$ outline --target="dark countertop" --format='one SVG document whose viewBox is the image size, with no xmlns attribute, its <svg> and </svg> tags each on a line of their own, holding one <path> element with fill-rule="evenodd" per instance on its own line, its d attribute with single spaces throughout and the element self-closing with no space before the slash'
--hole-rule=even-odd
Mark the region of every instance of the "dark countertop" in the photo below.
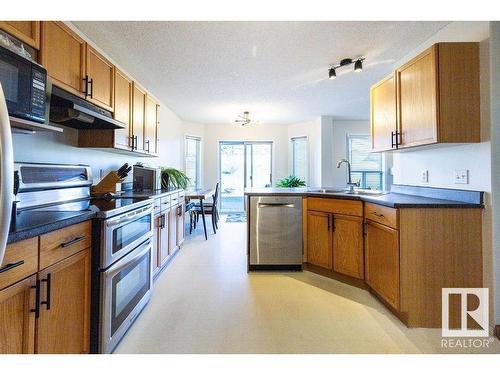
<svg viewBox="0 0 500 375">
<path fill-rule="evenodd" d="M 247 189 L 244 194 L 248 196 L 273 195 L 292 195 L 357 200 L 395 208 L 480 208 L 484 207 L 482 203 L 482 192 L 471 192 L 459 190 L 430 188 L 422 187 L 408 187 L 408 189 L 402 185 L 397 185 L 392 191 L 380 195 L 360 194 L 351 194 L 343 192 L 316 192 L 322 188 L 275 188 Z M 404 194 L 401 192 L 410 192 L 423 194 L 424 195 L 410 194 Z M 445 199 L 437 198 L 440 196 L 453 199 Z M 432 193 L 433 197 L 425 196 Z"/>
<path fill-rule="evenodd" d="M 163 189 L 159 190 L 154 190 L 132 191 L 134 190 L 125 191 L 121 196 L 121 197 L 130 198 L 136 197 L 143 198 L 141 197 L 154 198 L 160 198 L 160 197 L 183 191 L 183 189 Z"/>
<path fill-rule="evenodd" d="M 91 219 L 95 217 L 95 211 L 91 210 L 84 211 L 71 212 L 51 211 L 40 211 L 22 212 L 17 215 L 14 225 L 11 225 L 10 231 L 8 237 L 8 243 L 11 243 L 38 236 L 55 230 Z"/>
</svg>

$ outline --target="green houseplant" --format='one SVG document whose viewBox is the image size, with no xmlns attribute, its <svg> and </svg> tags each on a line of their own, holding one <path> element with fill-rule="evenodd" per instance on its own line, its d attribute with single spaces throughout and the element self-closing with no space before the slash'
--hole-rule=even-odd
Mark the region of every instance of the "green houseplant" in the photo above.
<svg viewBox="0 0 500 375">
<path fill-rule="evenodd" d="M 162 177 L 162 187 L 166 189 L 171 188 L 175 188 L 186 189 L 190 180 L 184 172 L 180 170 L 174 168 L 168 167 L 161 167 Z"/>
<path fill-rule="evenodd" d="M 290 176 L 283 178 L 277 182 L 276 187 L 281 188 L 287 188 L 304 187 L 306 186 L 306 182 L 295 176 L 291 175 Z"/>
</svg>

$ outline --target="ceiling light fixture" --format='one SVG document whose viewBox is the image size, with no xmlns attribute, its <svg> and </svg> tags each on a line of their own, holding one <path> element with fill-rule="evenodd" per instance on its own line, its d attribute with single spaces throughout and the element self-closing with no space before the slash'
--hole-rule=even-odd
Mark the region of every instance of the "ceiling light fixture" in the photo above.
<svg viewBox="0 0 500 375">
<path fill-rule="evenodd" d="M 364 57 L 360 57 L 354 60 L 350 58 L 346 58 L 341 60 L 337 65 L 334 65 L 330 66 L 329 71 L 329 79 L 335 79 L 336 77 L 336 69 L 346 66 L 354 64 L 354 71 L 357 72 L 361 72 L 363 68 L 362 63 L 365 59 Z"/>
<path fill-rule="evenodd" d="M 238 115 L 238 117 L 235 121 L 236 124 L 243 126 L 245 126 L 256 122 L 251 119 L 248 111 L 244 111 L 242 115 Z"/>
</svg>

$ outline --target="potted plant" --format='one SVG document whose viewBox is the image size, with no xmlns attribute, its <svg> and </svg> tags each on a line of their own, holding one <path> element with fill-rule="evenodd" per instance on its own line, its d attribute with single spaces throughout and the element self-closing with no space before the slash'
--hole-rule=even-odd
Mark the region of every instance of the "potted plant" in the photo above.
<svg viewBox="0 0 500 375">
<path fill-rule="evenodd" d="M 166 189 L 173 188 L 186 189 L 190 180 L 184 172 L 180 170 L 174 168 L 168 167 L 161 167 L 162 177 L 162 187 Z"/>
<path fill-rule="evenodd" d="M 304 187 L 306 186 L 306 182 L 297 177 L 290 175 L 290 176 L 283 178 L 277 182 L 276 187 L 281 188 L 287 188 Z"/>
</svg>

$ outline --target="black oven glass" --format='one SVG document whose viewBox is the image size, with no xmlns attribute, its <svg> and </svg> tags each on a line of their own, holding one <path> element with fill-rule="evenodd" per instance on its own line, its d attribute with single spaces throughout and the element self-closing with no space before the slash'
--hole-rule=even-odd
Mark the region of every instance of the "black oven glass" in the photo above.
<svg viewBox="0 0 500 375">
<path fill-rule="evenodd" d="M 112 248 L 113 254 L 119 251 L 151 231 L 151 215 L 147 214 L 133 221 L 127 223 L 113 230 L 113 246 Z"/>
<path fill-rule="evenodd" d="M 114 276 L 112 280 L 112 296 L 111 337 L 127 318 L 135 307 L 150 289 L 150 272 L 151 252 L 147 252 Z"/>
</svg>

